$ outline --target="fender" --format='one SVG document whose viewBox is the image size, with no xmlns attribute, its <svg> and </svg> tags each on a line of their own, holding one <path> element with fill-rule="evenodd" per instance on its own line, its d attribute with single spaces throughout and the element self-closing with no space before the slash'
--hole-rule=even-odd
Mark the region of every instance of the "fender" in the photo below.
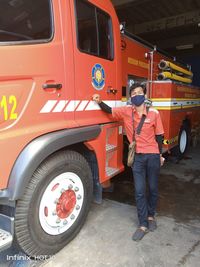
<svg viewBox="0 0 200 267">
<path fill-rule="evenodd" d="M 6 199 L 10 202 L 17 200 L 21 197 L 34 172 L 43 160 L 56 151 L 61 149 L 66 146 L 78 143 L 96 138 L 101 132 L 101 127 L 98 125 L 92 126 L 79 128 L 62 130 L 46 134 L 39 137 L 30 142 L 22 151 L 18 157 L 14 165 L 10 175 L 7 189 L 0 191 L 0 198 Z"/>
</svg>

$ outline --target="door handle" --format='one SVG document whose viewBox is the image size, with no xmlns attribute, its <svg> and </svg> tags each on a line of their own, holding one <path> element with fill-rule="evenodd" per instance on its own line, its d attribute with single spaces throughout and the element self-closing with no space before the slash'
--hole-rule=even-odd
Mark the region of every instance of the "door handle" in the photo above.
<svg viewBox="0 0 200 267">
<path fill-rule="evenodd" d="M 107 93 L 111 93 L 115 95 L 117 93 L 117 89 L 115 89 L 110 86 L 109 86 L 107 90 Z"/>
<path fill-rule="evenodd" d="M 62 89 L 62 84 L 43 84 L 42 87 L 44 89 L 54 89 L 58 90 Z"/>
</svg>

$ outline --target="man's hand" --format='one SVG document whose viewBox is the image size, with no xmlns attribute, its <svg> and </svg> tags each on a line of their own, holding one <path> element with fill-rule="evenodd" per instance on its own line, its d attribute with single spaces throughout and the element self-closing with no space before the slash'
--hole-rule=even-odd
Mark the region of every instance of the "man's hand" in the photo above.
<svg viewBox="0 0 200 267">
<path fill-rule="evenodd" d="M 100 95 L 99 94 L 95 94 L 92 96 L 93 100 L 94 101 L 98 104 L 102 103 L 101 102 Z"/>
</svg>

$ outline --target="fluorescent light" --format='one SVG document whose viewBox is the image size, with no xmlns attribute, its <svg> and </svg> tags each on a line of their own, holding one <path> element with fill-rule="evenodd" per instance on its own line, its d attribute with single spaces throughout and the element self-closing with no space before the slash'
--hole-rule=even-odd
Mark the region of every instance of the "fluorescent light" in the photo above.
<svg viewBox="0 0 200 267">
<path fill-rule="evenodd" d="M 194 47 L 194 45 L 192 44 L 187 44 L 185 45 L 180 45 L 176 46 L 176 49 L 179 50 L 190 49 Z"/>
</svg>

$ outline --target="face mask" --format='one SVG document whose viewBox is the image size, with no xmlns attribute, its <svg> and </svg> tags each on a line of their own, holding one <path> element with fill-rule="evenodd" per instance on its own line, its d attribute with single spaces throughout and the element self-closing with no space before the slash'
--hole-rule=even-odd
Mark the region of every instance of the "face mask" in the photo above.
<svg viewBox="0 0 200 267">
<path fill-rule="evenodd" d="M 131 97 L 131 101 L 133 105 L 138 106 L 139 106 L 144 103 L 145 99 L 145 96 L 143 95 L 137 95 L 133 97 Z"/>
</svg>

